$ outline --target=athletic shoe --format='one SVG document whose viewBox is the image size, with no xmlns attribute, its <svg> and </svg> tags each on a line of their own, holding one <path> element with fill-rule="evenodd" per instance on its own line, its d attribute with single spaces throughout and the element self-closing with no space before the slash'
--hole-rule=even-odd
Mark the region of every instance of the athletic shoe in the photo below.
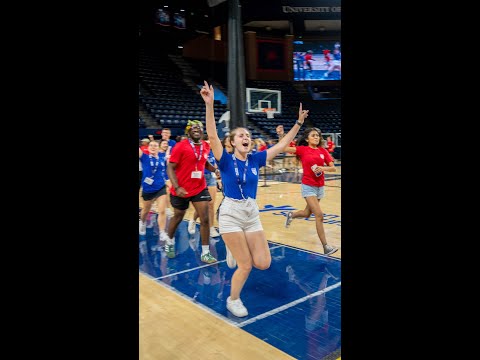
<svg viewBox="0 0 480 360">
<path fill-rule="evenodd" d="M 165 251 L 168 258 L 175 258 L 175 239 L 172 239 L 168 238 L 166 242 L 165 245 Z M 171 241 L 171 244 L 168 243 Z M 166 236 L 168 237 L 168 235 Z"/>
<path fill-rule="evenodd" d="M 214 229 L 216 228 L 212 226 L 211 228 L 210 226 L 210 236 L 213 237 L 219 237 L 220 235 L 216 229 Z"/>
<path fill-rule="evenodd" d="M 326 255 L 330 255 L 334 253 L 338 250 L 338 248 L 327 244 L 327 245 L 322 246 L 324 247 L 324 254 Z"/>
<path fill-rule="evenodd" d="M 146 223 L 141 221 L 140 219 L 139 221 L 139 235 L 146 235 Z"/>
<path fill-rule="evenodd" d="M 162 231 L 161 231 L 159 236 L 159 240 L 162 241 L 168 241 L 169 239 L 168 234 L 166 232 Z"/>
<path fill-rule="evenodd" d="M 201 261 L 207 263 L 212 263 L 217 262 L 217 259 L 209 252 L 206 253 L 201 255 Z"/>
<path fill-rule="evenodd" d="M 230 295 L 227 299 L 227 304 L 226 306 L 229 311 L 234 315 L 238 317 L 244 317 L 248 315 L 248 312 L 246 308 L 243 304 L 240 298 L 235 300 L 231 300 Z"/>
<path fill-rule="evenodd" d="M 290 210 L 287 214 L 285 223 L 285 227 L 288 228 L 293 220 L 293 212 L 291 211 Z"/>
<path fill-rule="evenodd" d="M 191 235 L 195 234 L 196 228 L 196 222 L 194 220 L 190 220 L 188 224 L 188 228 L 187 228 L 190 235 L 191 233 Z"/>
</svg>

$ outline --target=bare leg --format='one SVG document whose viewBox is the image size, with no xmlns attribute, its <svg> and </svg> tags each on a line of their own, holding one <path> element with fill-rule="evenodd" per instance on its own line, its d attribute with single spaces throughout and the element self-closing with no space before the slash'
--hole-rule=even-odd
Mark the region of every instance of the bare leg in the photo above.
<svg viewBox="0 0 480 360">
<path fill-rule="evenodd" d="M 244 232 L 233 232 L 229 233 L 221 234 L 226 245 L 232 253 L 237 263 L 237 268 L 234 273 L 231 280 L 231 285 L 230 296 L 231 300 L 235 300 L 239 298 L 244 285 L 252 269 L 253 261 Z"/>
<path fill-rule="evenodd" d="M 265 234 L 266 233 L 262 230 L 254 232 L 249 232 L 245 233 L 246 238 L 249 250 L 252 257 L 254 267 L 260 270 L 265 270 L 269 268 L 271 263 L 271 254 Z"/>
<path fill-rule="evenodd" d="M 165 231 L 166 223 L 166 212 L 165 214 L 167 196 L 165 195 L 161 195 L 157 200 L 157 209 L 158 215 L 157 219 L 159 228 L 159 230 L 163 232 Z"/>
<path fill-rule="evenodd" d="M 212 199 L 213 200 L 209 201 L 208 207 L 209 217 L 209 223 L 211 227 L 214 226 L 215 220 L 214 213 L 216 212 L 214 211 L 216 198 L 217 191 L 217 187 L 215 186 L 211 186 L 207 188 L 209 189 L 208 190 Z"/>
<path fill-rule="evenodd" d="M 208 214 L 208 202 L 204 201 L 199 201 L 201 202 L 192 202 L 193 205 L 200 218 L 200 233 L 201 241 L 202 245 L 209 245 L 210 229 Z"/>
<path fill-rule="evenodd" d="M 311 216 L 312 212 L 309 207 L 307 201 L 307 204 L 304 210 L 298 210 L 292 213 L 292 218 L 308 218 Z"/>
<path fill-rule="evenodd" d="M 173 239 L 174 235 L 179 224 L 182 220 L 184 217 L 186 210 L 181 210 L 174 208 L 174 214 L 172 218 L 170 219 L 168 231 L 168 235 L 170 239 Z"/>
<path fill-rule="evenodd" d="M 323 213 L 321 210 L 319 200 L 314 196 L 309 196 L 305 198 L 306 200 L 308 205 L 312 211 L 315 216 L 316 225 L 317 233 L 322 244 L 323 245 L 327 245 L 327 242 L 323 224 Z"/>
<path fill-rule="evenodd" d="M 140 218 L 142 222 L 146 222 L 147 217 L 150 210 L 154 201 L 155 200 L 149 200 L 147 201 L 143 200 L 143 206 L 141 212 Z"/>
</svg>

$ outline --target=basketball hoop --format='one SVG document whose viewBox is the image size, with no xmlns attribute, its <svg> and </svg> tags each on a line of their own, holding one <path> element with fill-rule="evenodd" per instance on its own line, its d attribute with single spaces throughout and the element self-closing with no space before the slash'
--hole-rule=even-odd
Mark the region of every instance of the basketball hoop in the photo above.
<svg viewBox="0 0 480 360">
<path fill-rule="evenodd" d="M 274 114 L 276 110 L 276 108 L 264 108 L 261 110 L 267 114 L 267 118 L 270 119 L 274 118 Z"/>
</svg>

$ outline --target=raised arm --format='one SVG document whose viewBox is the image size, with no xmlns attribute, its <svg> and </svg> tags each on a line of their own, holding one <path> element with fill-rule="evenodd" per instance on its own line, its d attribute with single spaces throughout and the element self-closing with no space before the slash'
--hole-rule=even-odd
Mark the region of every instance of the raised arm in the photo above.
<svg viewBox="0 0 480 360">
<path fill-rule="evenodd" d="M 206 128 L 210 144 L 213 154 L 216 160 L 219 161 L 222 155 L 223 151 L 223 147 L 219 138 L 217 132 L 214 114 L 214 91 L 213 86 L 209 85 L 205 80 L 204 85 L 201 90 L 200 93 L 205 103 L 206 109 Z"/>
<path fill-rule="evenodd" d="M 139 159 L 140 157 L 141 159 L 143 152 L 139 147 Z"/>
<path fill-rule="evenodd" d="M 299 110 L 299 116 L 296 122 L 290 130 L 277 144 L 270 148 L 266 150 L 267 152 L 267 161 L 272 159 L 280 153 L 285 151 L 285 149 L 295 137 L 308 114 L 309 110 L 302 110 L 302 103 L 300 103 Z"/>
<path fill-rule="evenodd" d="M 279 140 L 280 140 L 286 135 L 284 131 L 283 125 L 278 125 L 276 128 L 276 132 L 278 136 Z M 287 146 L 282 152 L 296 153 L 296 147 L 293 147 Z"/>
</svg>

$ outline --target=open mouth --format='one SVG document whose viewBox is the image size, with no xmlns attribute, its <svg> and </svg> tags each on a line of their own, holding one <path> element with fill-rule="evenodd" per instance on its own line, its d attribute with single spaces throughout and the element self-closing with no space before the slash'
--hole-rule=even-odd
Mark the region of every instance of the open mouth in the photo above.
<svg viewBox="0 0 480 360">
<path fill-rule="evenodd" d="M 246 149 L 248 149 L 250 144 L 248 141 L 244 141 L 243 143 L 242 141 L 242 146 Z"/>
</svg>

